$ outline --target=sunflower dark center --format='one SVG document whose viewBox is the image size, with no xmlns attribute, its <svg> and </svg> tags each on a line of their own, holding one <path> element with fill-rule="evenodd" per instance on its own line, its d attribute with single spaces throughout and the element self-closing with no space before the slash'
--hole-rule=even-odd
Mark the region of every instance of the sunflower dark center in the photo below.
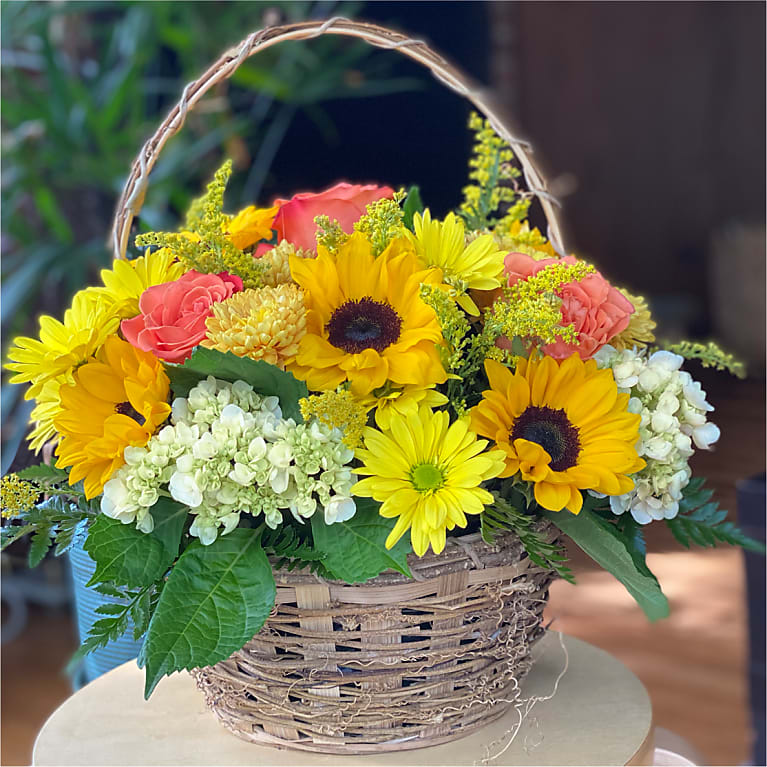
<svg viewBox="0 0 767 767">
<path fill-rule="evenodd" d="M 380 352 L 399 339 L 402 323 L 402 319 L 390 304 L 378 301 L 368 297 L 364 297 L 358 300 L 349 300 L 336 309 L 325 327 L 329 342 L 338 348 L 350 354 L 356 354 L 370 348 Z"/>
<path fill-rule="evenodd" d="M 126 415 L 136 421 L 139 425 L 143 425 L 145 422 L 145 418 L 137 411 L 133 407 L 127 400 L 123 402 L 119 403 L 115 406 L 115 411 L 120 414 Z"/>
<path fill-rule="evenodd" d="M 572 425 L 563 410 L 530 406 L 515 420 L 511 434 L 511 441 L 521 438 L 541 445 L 551 457 L 550 468 L 555 471 L 563 471 L 575 465 L 580 451 L 580 442 L 578 429 Z"/>
</svg>

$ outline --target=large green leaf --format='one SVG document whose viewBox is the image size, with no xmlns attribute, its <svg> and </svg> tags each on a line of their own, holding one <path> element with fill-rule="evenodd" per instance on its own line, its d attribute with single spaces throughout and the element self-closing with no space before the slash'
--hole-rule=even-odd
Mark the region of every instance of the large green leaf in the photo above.
<svg viewBox="0 0 767 767">
<path fill-rule="evenodd" d="M 239 528 L 206 546 L 195 540 L 186 549 L 172 570 L 153 615 L 140 657 L 140 663 L 146 666 L 145 698 L 149 696 L 161 678 L 176 671 L 211 665 L 225 659 L 238 650 L 259 631 L 274 605 L 276 590 L 271 566 L 260 544 L 260 531 L 252 529 Z"/>
<path fill-rule="evenodd" d="M 545 516 L 550 520 L 596 562 L 619 580 L 634 598 L 651 621 L 667 617 L 669 613 L 668 602 L 659 585 L 657 579 L 647 567 L 644 556 L 634 545 L 631 538 L 624 537 L 617 527 L 585 508 L 577 516 L 566 512 L 545 512 Z"/>
<path fill-rule="evenodd" d="M 167 498 L 161 498 L 151 509 L 155 527 L 151 533 L 143 533 L 132 524 L 125 524 L 101 514 L 92 525 L 84 545 L 85 550 L 96 563 L 96 569 L 88 585 L 104 581 L 134 587 L 147 586 L 160 578 L 178 555 L 180 541 L 188 511 L 186 507 Z"/>
<path fill-rule="evenodd" d="M 239 357 L 228 352 L 224 353 L 215 350 L 197 347 L 190 358 L 182 366 L 167 366 L 167 370 L 173 391 L 178 396 L 185 396 L 200 381 L 211 375 L 219 379 L 232 382 L 241 380 L 253 386 L 254 390 L 262 395 L 275 396 L 279 398 L 284 417 L 290 417 L 301 423 L 302 418 L 298 404 L 299 399 L 307 396 L 308 392 L 306 385 L 291 374 L 263 361 Z"/>
<path fill-rule="evenodd" d="M 357 511 L 351 519 L 329 525 L 325 524 L 322 513 L 318 512 L 312 518 L 312 527 L 315 549 L 322 554 L 322 565 L 336 577 L 349 583 L 362 582 L 376 576 L 387 569 L 393 569 L 407 576 L 412 577 L 407 564 L 407 555 L 412 551 L 409 536 L 405 535 L 391 550 L 386 549 L 385 542 L 393 526 L 393 521 L 380 516 L 378 503 L 370 499 L 356 498 Z"/>
</svg>

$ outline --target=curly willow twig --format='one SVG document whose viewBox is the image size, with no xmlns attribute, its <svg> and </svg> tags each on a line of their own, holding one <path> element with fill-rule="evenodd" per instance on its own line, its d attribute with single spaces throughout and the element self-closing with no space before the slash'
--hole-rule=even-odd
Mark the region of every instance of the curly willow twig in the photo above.
<svg viewBox="0 0 767 767">
<path fill-rule="evenodd" d="M 325 21 L 314 21 L 267 27 L 251 34 L 238 45 L 225 53 L 197 79 L 185 87 L 180 100 L 169 113 L 153 136 L 145 143 L 133 165 L 116 209 L 112 232 L 112 241 L 115 258 L 124 258 L 133 219 L 142 206 L 150 173 L 165 143 L 182 128 L 189 110 L 216 84 L 230 77 L 245 60 L 259 51 L 286 40 L 307 40 L 327 34 L 335 34 L 359 38 L 376 47 L 397 50 L 429 69 L 436 78 L 453 91 L 469 100 L 478 111 L 484 114 L 497 134 L 508 142 L 520 162 L 528 190 L 538 197 L 548 223 L 548 236 L 557 251 L 563 252 L 562 233 L 555 207 L 559 202 L 548 192 L 546 181 L 532 160 L 530 143 L 514 136 L 506 127 L 496 106 L 491 106 L 491 96 L 421 41 L 376 25 L 339 18 L 332 18 Z"/>
</svg>

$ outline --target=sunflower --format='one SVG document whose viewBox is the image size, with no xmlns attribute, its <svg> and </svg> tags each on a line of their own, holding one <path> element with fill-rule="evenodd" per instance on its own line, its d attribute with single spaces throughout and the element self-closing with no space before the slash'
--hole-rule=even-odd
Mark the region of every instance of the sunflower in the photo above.
<svg viewBox="0 0 767 767">
<path fill-rule="evenodd" d="M 581 511 L 583 499 L 580 490 L 589 489 L 609 495 L 624 494 L 633 488 L 635 482 L 628 476 L 644 467 L 645 463 L 637 454 L 640 415 L 626 412 L 630 394 L 620 393 L 610 370 L 598 370 L 594 360 L 583 362 L 576 353 L 560 363 L 549 357 L 532 360 L 519 359 L 515 373 L 492 359 L 484 362 L 491 389 L 483 392 L 483 400 L 471 410 L 471 427 L 479 434 L 492 438 L 506 455 L 506 468 L 500 476 L 508 477 L 519 473 L 524 481 L 533 482 L 535 499 L 544 508 L 556 511 L 566 508 L 576 515 Z"/>
<path fill-rule="evenodd" d="M 71 380 L 72 371 L 100 348 L 107 337 L 117 331 L 120 319 L 113 311 L 113 302 L 103 296 L 82 289 L 74 296 L 71 307 L 65 312 L 63 323 L 49 315 L 40 317 L 40 338 L 17 337 L 8 353 L 10 361 L 4 366 L 17 374 L 10 379 L 11 383 L 31 383 L 25 395 L 26 399 L 37 397 L 47 382 L 56 379 Z"/>
<path fill-rule="evenodd" d="M 414 234 L 407 232 L 423 265 L 439 267 L 443 272 L 445 282 L 457 291 L 456 301 L 470 315 L 479 316 L 479 310 L 475 302 L 468 294 L 468 290 L 493 290 L 501 287 L 501 278 L 504 272 L 504 258 L 507 251 L 500 250 L 491 234 L 480 235 L 467 245 L 463 221 L 452 213 L 448 214 L 444 221 L 432 220 L 428 207 L 422 214 L 416 213 L 413 220 Z"/>
<path fill-rule="evenodd" d="M 112 269 L 103 269 L 100 274 L 104 287 L 93 287 L 85 290 L 89 294 L 103 297 L 113 303 L 115 313 L 122 319 L 133 318 L 139 314 L 139 298 L 148 287 L 176 280 L 184 274 L 186 269 L 168 248 L 160 248 L 134 259 L 116 259 L 113 263 Z"/>
<path fill-rule="evenodd" d="M 437 349 L 443 338 L 435 312 L 419 296 L 420 283 L 437 284 L 441 283 L 441 272 L 436 269 L 420 270 L 415 254 L 396 240 L 376 259 L 369 242 L 362 233 L 355 233 L 333 254 L 320 245 L 317 259 L 290 258 L 292 277 L 303 288 L 307 314 L 306 334 L 301 339 L 296 360 L 287 367 L 313 390 L 334 389 L 347 379 L 355 396 L 360 397 L 384 385 L 387 380 L 399 386 L 414 384 L 424 387 L 445 382 L 446 376 Z"/>
<path fill-rule="evenodd" d="M 435 412 L 423 405 L 415 414 L 404 416 L 398 413 L 391 414 L 390 429 L 380 431 L 367 427 L 364 434 L 365 448 L 355 452 L 363 463 L 355 472 L 368 476 L 352 486 L 352 493 L 358 496 L 371 497 L 381 502 L 380 513 L 385 518 L 399 517 L 386 542 L 386 548 L 392 548 L 409 528 L 413 550 L 420 557 L 431 547 L 435 553 L 440 553 L 446 544 L 446 530 L 467 526 L 466 514 L 479 514 L 494 497 L 479 484 L 499 475 L 504 467 L 504 453 L 498 450 L 483 452 L 488 443 L 470 430 L 464 419 L 449 425 L 449 415 L 446 411 Z"/>
<path fill-rule="evenodd" d="M 167 418 L 171 409 L 167 401 L 170 388 L 169 380 L 159 360 L 149 353 L 139 350 L 116 336 L 111 336 L 106 341 L 100 353 L 74 372 L 74 384 L 60 387 L 61 411 L 54 419 L 54 424 L 61 437 L 57 450 L 57 468 L 72 467 L 68 478 L 71 485 L 84 478 L 85 498 L 91 498 L 102 492 L 104 484 L 123 463 L 123 451 L 128 446 L 144 446 L 156 430 Z"/>
</svg>

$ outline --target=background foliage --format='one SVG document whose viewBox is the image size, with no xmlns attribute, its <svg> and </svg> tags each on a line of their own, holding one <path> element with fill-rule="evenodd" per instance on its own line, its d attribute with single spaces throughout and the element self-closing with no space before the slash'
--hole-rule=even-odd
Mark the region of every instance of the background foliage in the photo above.
<svg viewBox="0 0 767 767">
<path fill-rule="evenodd" d="M 15 334 L 36 334 L 39 313 L 60 316 L 74 292 L 89 282 L 110 259 L 107 236 L 115 202 L 137 150 L 179 96 L 184 84 L 200 74 L 226 48 L 263 24 L 264 19 L 292 21 L 358 13 L 363 3 L 309 2 L 18 2 L 2 4 L 2 310 L 3 354 Z M 225 153 L 234 159 L 236 171 L 227 203 L 231 210 L 257 201 L 283 138 L 296 117 L 310 120 L 327 142 L 335 138 L 335 128 L 324 101 L 387 94 L 418 87 L 416 78 L 392 76 L 390 61 L 360 42 L 325 36 L 309 44 L 281 44 L 244 63 L 229 82 L 222 84 L 191 114 L 183 131 L 167 145 L 152 175 L 149 198 L 141 211 L 141 228 L 175 230 L 179 216 Z M 23 387 L 6 384 L 2 388 L 3 440 L 2 472 L 6 472 L 23 438 L 30 406 L 22 400 Z"/>
</svg>

